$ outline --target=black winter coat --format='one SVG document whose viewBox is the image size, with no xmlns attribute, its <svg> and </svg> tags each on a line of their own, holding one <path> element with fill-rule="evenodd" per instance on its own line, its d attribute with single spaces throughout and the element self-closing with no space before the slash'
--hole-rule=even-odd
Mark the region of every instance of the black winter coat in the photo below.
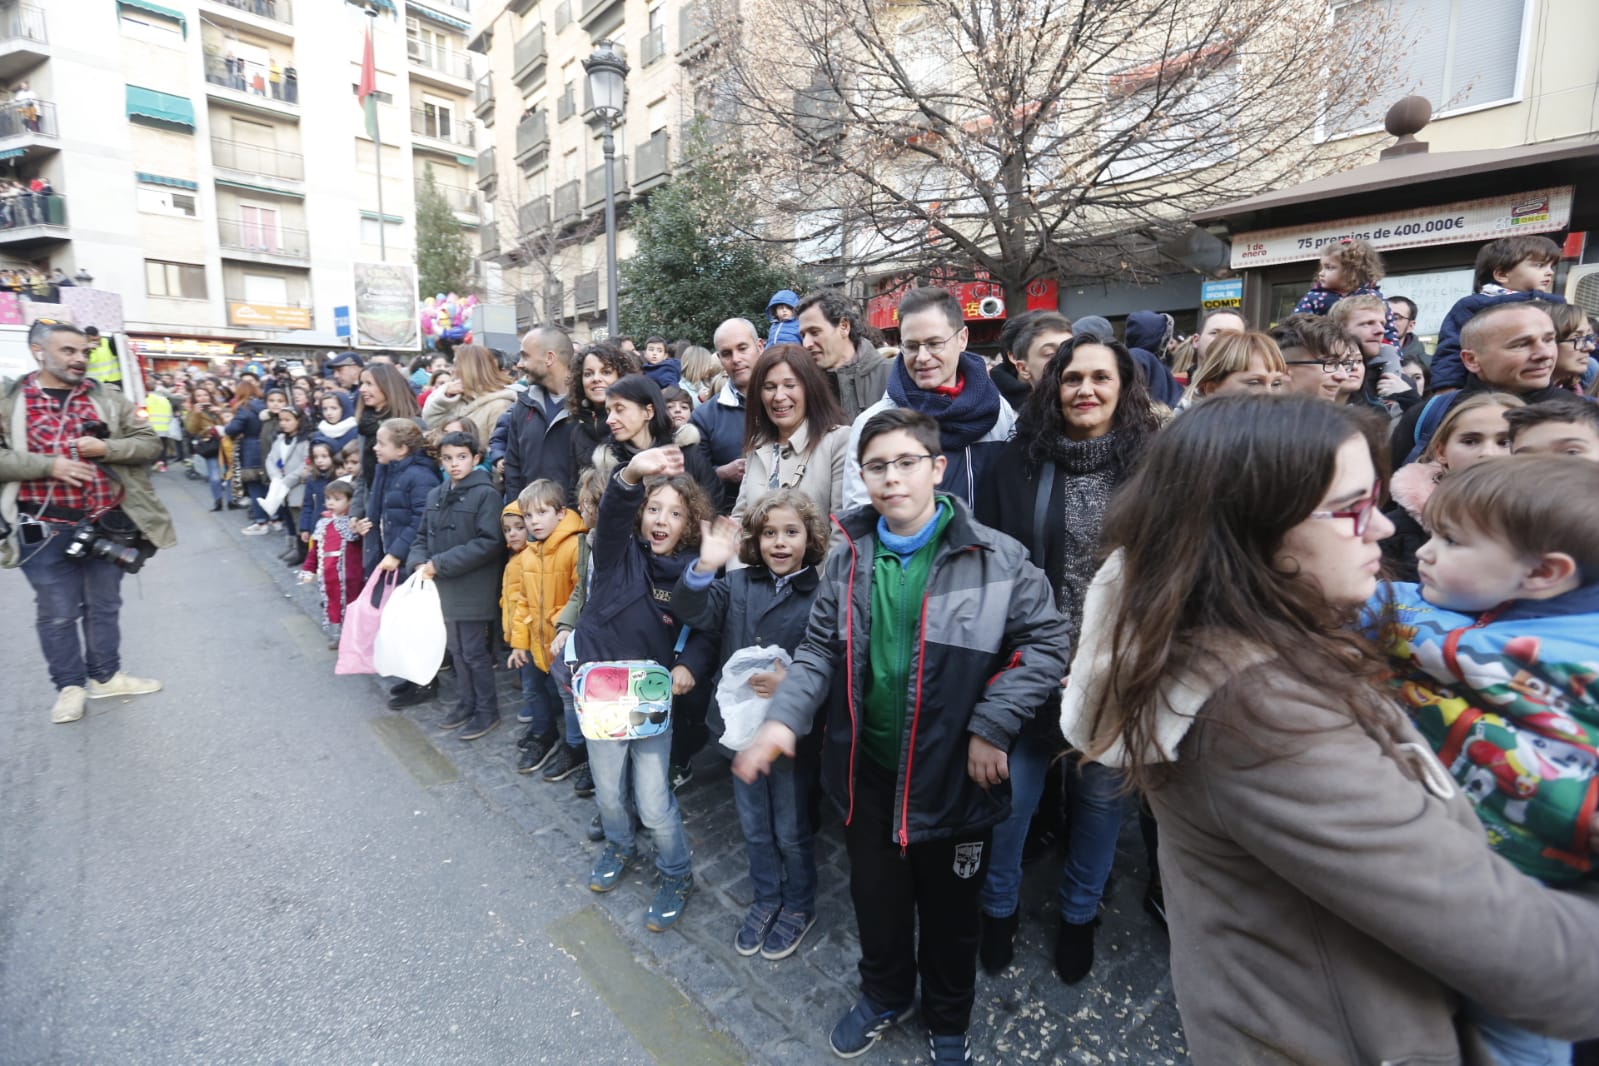
<svg viewBox="0 0 1599 1066">
<path fill-rule="evenodd" d="M 224 435 L 235 439 L 235 448 L 239 448 L 239 465 L 241 470 L 265 469 L 265 454 L 262 450 L 262 421 L 260 416 L 265 407 L 260 400 L 251 400 L 240 404 L 235 410 L 231 419 L 224 429 Z"/>
<path fill-rule="evenodd" d="M 536 480 L 547 479 L 567 489 L 569 502 L 575 500 L 575 488 L 578 469 L 572 450 L 575 422 L 563 403 L 552 420 L 548 414 L 545 391 L 540 386 L 533 386 L 521 393 L 502 419 L 505 428 L 503 481 L 505 502 L 514 501 L 526 486 Z"/>
<path fill-rule="evenodd" d="M 364 571 L 369 577 L 385 554 L 393 555 L 403 562 L 408 558 L 418 532 L 430 491 L 439 485 L 438 471 L 426 456 L 410 455 L 393 463 L 377 463 L 366 515 L 375 524 L 372 533 L 362 539 Z"/>
<path fill-rule="evenodd" d="M 592 552 L 593 574 L 582 613 L 572 637 L 574 652 L 580 662 L 648 659 L 666 666 L 684 665 L 700 687 L 708 685 L 716 666 L 716 633 L 692 630 L 681 652 L 675 650 L 682 624 L 672 609 L 672 594 L 683 569 L 694 562 L 695 554 L 684 550 L 670 556 L 656 555 L 635 530 L 637 515 L 646 495 L 643 483 L 632 487 L 613 475 L 602 498 Z"/>
<path fill-rule="evenodd" d="M 429 492 L 422 521 L 406 562 L 412 569 L 429 560 L 434 564 L 444 620 L 455 622 L 498 620 L 501 616 L 500 601 L 504 552 L 501 525 L 502 502 L 489 474 L 474 468 L 462 481 L 439 484 Z"/>
<path fill-rule="evenodd" d="M 819 580 L 814 566 L 794 575 L 780 591 L 771 573 L 763 565 L 732 571 L 705 588 L 691 588 L 681 576 L 672 595 L 672 610 L 681 620 L 698 630 L 720 635 L 718 663 L 724 664 L 734 652 L 744 648 L 776 645 L 792 655 L 803 640 Z M 720 737 L 726 728 L 713 698 L 707 719 L 714 737 Z M 720 683 L 720 666 L 712 682 Z M 813 728 L 812 735 L 819 741 L 819 729 Z"/>
</svg>

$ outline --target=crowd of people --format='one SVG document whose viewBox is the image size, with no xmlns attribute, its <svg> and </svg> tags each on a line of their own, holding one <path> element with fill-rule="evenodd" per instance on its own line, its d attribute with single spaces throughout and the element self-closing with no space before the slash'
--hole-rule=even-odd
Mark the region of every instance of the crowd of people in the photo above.
<svg viewBox="0 0 1599 1066">
<path fill-rule="evenodd" d="M 1119 339 L 1106 319 L 1037 312 L 1009 320 L 994 355 L 972 353 L 961 305 L 941 288 L 912 289 L 901 298 L 897 347 L 880 351 L 852 300 L 834 291 L 774 296 L 767 334 L 737 316 L 719 325 L 708 349 L 655 336 L 578 345 L 558 326 L 533 327 L 512 358 L 473 345 L 405 367 L 344 352 L 317 378 L 261 373 L 159 380 L 160 434 L 210 482 L 214 510 L 248 509 L 247 534 L 284 536 L 284 560 L 319 585 L 333 647 L 346 607 L 377 572 L 437 583 L 457 695 L 436 725 L 474 743 L 512 717 L 526 727 L 504 749 L 519 771 L 593 798 L 591 891 L 608 892 L 648 854 L 660 879 L 644 923 L 663 932 L 691 905 L 694 864 L 675 797 L 706 747 L 728 759 L 755 900 L 728 937 L 739 954 L 781 961 L 798 950 L 819 916 L 815 840 L 823 794 L 841 815 L 861 950 L 861 994 L 829 1030 L 835 1054 L 858 1056 L 919 1003 L 933 1062 L 965 1062 L 977 974 L 1013 965 L 1023 856 L 1056 833 L 1061 851 L 1053 964 L 1067 984 L 1086 978 L 1126 805 L 1135 806 L 1148 854 L 1144 909 L 1170 932 L 1174 984 L 1190 1050 L 1199 1062 L 1574 1062 L 1573 1040 L 1599 1035 L 1599 703 L 1599 422 L 1592 324 L 1550 291 L 1559 248 L 1541 237 L 1491 241 L 1430 354 L 1415 334 L 1416 304 L 1381 293 L 1382 258 L 1360 241 L 1331 245 L 1296 312 L 1264 330 L 1223 308 L 1181 340 L 1169 315 L 1137 312 Z M 438 681 L 390 688 L 393 710 L 437 700 Z M 516 670 L 520 698 L 502 710 L 494 677 Z"/>
</svg>

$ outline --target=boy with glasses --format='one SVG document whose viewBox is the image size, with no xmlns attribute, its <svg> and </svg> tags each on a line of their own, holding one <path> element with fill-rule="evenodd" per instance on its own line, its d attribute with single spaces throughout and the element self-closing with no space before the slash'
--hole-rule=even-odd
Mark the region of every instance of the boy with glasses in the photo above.
<svg viewBox="0 0 1599 1066">
<path fill-rule="evenodd" d="M 1289 393 L 1313 396 L 1333 402 L 1340 402 L 1360 386 L 1363 379 L 1363 363 L 1358 343 L 1328 318 L 1305 313 L 1290 316 L 1269 333 L 1281 352 L 1289 372 Z"/>
<path fill-rule="evenodd" d="M 822 757 L 824 785 L 844 814 L 852 897 L 861 940 L 861 997 L 831 1030 L 831 1050 L 844 1059 L 864 1053 L 890 1027 L 909 1016 L 921 977 L 921 1007 L 936 1064 L 969 1062 L 967 1031 L 974 999 L 979 931 L 979 893 L 985 879 L 992 828 L 1008 815 L 1008 752 L 1021 726 L 1051 695 L 1068 665 L 1068 630 L 1047 580 L 1018 542 L 977 522 L 961 499 L 936 490 L 948 467 L 937 422 L 916 411 L 891 407 L 869 418 L 859 429 L 858 468 L 871 503 L 836 518 L 847 540 L 828 556 L 803 642 L 770 706 L 765 724 L 733 765 L 741 779 L 752 783 L 781 753 L 793 758 L 798 737 L 809 735 L 816 712 L 828 705 Z"/>
</svg>

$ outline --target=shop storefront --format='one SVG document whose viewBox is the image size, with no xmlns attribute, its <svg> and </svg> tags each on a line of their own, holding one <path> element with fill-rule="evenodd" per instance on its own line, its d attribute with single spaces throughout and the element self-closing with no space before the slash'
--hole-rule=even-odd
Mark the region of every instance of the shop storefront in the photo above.
<svg viewBox="0 0 1599 1066">
<path fill-rule="evenodd" d="M 1599 141 L 1576 138 L 1511 148 L 1432 154 L 1414 140 L 1389 149 L 1373 164 L 1192 215 L 1192 222 L 1229 241 L 1231 274 L 1243 282 L 1242 302 L 1248 320 L 1264 326 L 1285 317 L 1312 283 L 1324 245 L 1346 239 L 1368 240 L 1384 257 L 1388 274 L 1380 284 L 1386 295 L 1409 297 L 1418 305 L 1417 334 L 1431 341 L 1452 304 L 1472 291 L 1474 257 L 1485 242 L 1512 234 L 1542 234 L 1561 244 L 1566 255 L 1556 276 L 1556 291 L 1564 295 L 1587 261 L 1599 260 L 1599 242 L 1586 242 L 1586 232 L 1599 227 Z"/>
</svg>

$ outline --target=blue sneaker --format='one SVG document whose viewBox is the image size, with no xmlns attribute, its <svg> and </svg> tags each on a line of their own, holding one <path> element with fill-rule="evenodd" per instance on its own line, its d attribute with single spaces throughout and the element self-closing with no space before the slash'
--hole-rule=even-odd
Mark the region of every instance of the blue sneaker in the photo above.
<svg viewBox="0 0 1599 1066">
<path fill-rule="evenodd" d="M 839 1058 L 854 1058 L 867 1052 L 887 1030 L 910 1016 L 914 1004 L 907 1004 L 903 1008 L 880 1011 L 864 994 L 835 1025 L 830 1035 L 830 1047 Z"/>
<path fill-rule="evenodd" d="M 527 724 L 533 722 L 533 713 L 531 707 L 522 707 L 517 712 L 516 717 L 516 721 L 521 724 Z"/>
<path fill-rule="evenodd" d="M 761 958 L 773 961 L 780 960 L 794 953 L 809 930 L 815 924 L 816 916 L 783 908 L 760 949 Z"/>
<path fill-rule="evenodd" d="M 945 1066 L 945 1064 L 962 1064 L 971 1062 L 971 1055 L 967 1034 L 929 1034 L 931 1062 L 935 1066 Z"/>
<path fill-rule="evenodd" d="M 674 926 L 682 915 L 683 908 L 693 888 L 692 873 L 679 876 L 661 876 L 659 887 L 646 915 L 646 928 L 653 932 L 662 932 Z"/>
<path fill-rule="evenodd" d="M 756 903 L 750 907 L 735 937 L 735 949 L 740 956 L 749 957 L 761 951 L 762 947 L 778 918 L 779 908 Z"/>
<path fill-rule="evenodd" d="M 608 843 L 592 868 L 589 884 L 591 891 L 602 893 L 611 891 L 628 866 L 637 862 L 640 857 L 637 849 L 626 849 L 616 843 Z"/>
</svg>

